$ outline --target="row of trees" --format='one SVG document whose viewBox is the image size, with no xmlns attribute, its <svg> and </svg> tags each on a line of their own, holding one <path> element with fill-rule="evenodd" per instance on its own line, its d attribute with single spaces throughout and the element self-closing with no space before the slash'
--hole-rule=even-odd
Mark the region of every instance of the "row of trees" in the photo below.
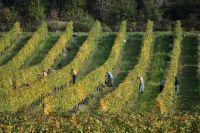
<svg viewBox="0 0 200 133">
<path fill-rule="evenodd" d="M 200 27 L 199 21 L 200 15 L 200 0 L 0 0 L 0 18 L 1 30 L 4 30 L 8 28 L 8 26 L 12 25 L 15 20 L 20 20 L 24 27 L 28 30 L 35 29 L 40 22 L 45 19 L 49 21 L 67 21 L 71 20 L 75 22 L 75 28 L 78 30 L 84 30 L 86 31 L 90 29 L 92 24 L 96 21 L 93 20 L 98 19 L 104 23 L 105 30 L 117 30 L 120 23 L 124 19 L 128 20 L 128 30 L 132 31 L 133 30 L 143 30 L 144 25 L 148 18 L 156 22 L 156 28 L 159 30 L 171 30 L 171 26 L 174 20 L 180 19 L 187 30 L 199 30 L 198 27 Z"/>
</svg>

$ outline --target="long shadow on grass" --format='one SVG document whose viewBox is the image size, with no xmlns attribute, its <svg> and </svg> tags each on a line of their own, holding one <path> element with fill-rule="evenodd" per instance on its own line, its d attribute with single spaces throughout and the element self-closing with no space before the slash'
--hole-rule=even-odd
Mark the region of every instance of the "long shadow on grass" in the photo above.
<svg viewBox="0 0 200 133">
<path fill-rule="evenodd" d="M 12 47 L 12 49 L 10 51 L 1 62 L 0 65 L 4 65 L 8 63 L 16 54 L 17 56 L 17 54 L 24 46 L 30 38 L 32 36 L 25 34 L 23 35 L 22 36 L 16 43 L 17 44 L 13 44 L 16 46 Z"/>
<path fill-rule="evenodd" d="M 128 103 L 133 106 L 130 106 L 130 111 L 141 112 L 147 111 L 151 111 L 152 108 L 155 102 L 155 100 L 159 93 L 160 92 L 159 89 L 160 82 L 163 80 L 165 80 L 165 75 L 167 71 L 167 62 L 169 59 L 169 53 L 171 50 L 170 44 L 171 42 L 172 36 L 168 35 L 164 35 L 160 36 L 156 36 L 154 44 L 155 43 L 153 47 L 153 54 L 151 58 L 151 61 L 149 70 L 147 73 L 147 78 L 143 77 L 146 79 L 145 84 L 145 90 L 143 94 L 139 94 L 138 98 L 132 100 Z M 139 93 L 139 89 L 138 87 L 138 92 L 136 92 L 134 93 Z"/>
<path fill-rule="evenodd" d="M 180 73 L 179 77 L 181 81 L 181 86 L 180 88 L 181 92 L 178 103 L 179 112 L 183 112 L 184 114 L 185 112 L 196 113 L 194 112 L 200 113 L 200 98 L 199 100 L 200 94 L 200 86 L 199 82 L 198 65 L 198 42 L 197 37 L 193 36 L 187 36 L 183 39 L 183 43 L 181 57 L 181 61 L 182 69 Z"/>
</svg>

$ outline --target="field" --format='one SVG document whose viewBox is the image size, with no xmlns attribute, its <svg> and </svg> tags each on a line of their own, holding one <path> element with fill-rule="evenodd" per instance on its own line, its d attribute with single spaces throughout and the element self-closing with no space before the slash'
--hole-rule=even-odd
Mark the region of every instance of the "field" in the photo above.
<svg viewBox="0 0 200 133">
<path fill-rule="evenodd" d="M 153 31 L 153 21 L 148 21 L 146 32 L 126 32 L 126 21 L 123 22 L 118 33 L 102 32 L 101 24 L 97 21 L 89 33 L 78 32 L 73 34 L 73 23 L 68 23 L 66 30 L 63 32 L 47 32 L 47 26 L 44 22 L 37 31 L 32 33 L 22 31 L 17 23 L 9 32 L 4 33 L 0 33 L 0 83 L 0 132 L 51 132 L 55 131 L 60 132 L 66 131 L 71 132 L 177 132 L 200 132 L 200 56 L 200 32 L 187 32 L 183 31 L 179 22 L 177 22 L 175 31 L 165 32 Z M 108 70 L 112 72 L 114 76 L 113 87 L 107 87 L 104 85 L 105 75 Z M 136 77 L 140 75 L 144 77 L 145 85 L 145 90 L 141 95 L 139 92 L 139 82 Z M 74 67 L 78 72 L 76 85 L 71 83 L 71 71 Z M 180 81 L 180 94 L 176 96 L 174 79 L 177 75 Z M 161 93 L 159 87 L 162 80 L 166 81 L 164 89 Z M 49 69 L 52 70 L 45 78 L 42 72 Z M 63 53 L 68 56 L 64 60 Z M 71 51 L 66 49 L 70 47 Z"/>
</svg>

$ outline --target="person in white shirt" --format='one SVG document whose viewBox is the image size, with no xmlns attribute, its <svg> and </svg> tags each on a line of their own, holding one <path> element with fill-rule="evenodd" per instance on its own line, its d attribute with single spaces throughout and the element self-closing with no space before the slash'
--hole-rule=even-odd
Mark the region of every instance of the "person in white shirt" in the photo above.
<svg viewBox="0 0 200 133">
<path fill-rule="evenodd" d="M 139 92 L 142 93 L 144 92 L 144 81 L 143 77 L 139 76 L 136 78 L 140 81 L 139 88 Z"/>
</svg>

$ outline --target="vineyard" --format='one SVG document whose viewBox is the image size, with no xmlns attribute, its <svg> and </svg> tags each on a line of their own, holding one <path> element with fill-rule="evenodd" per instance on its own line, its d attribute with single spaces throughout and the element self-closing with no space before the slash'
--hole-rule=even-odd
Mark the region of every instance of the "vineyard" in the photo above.
<svg viewBox="0 0 200 133">
<path fill-rule="evenodd" d="M 24 32 L 17 21 L 8 32 L 0 33 L 0 132 L 61 132 L 65 131 L 70 132 L 200 132 L 200 32 L 187 32 L 183 30 L 180 21 L 177 21 L 173 31 L 162 32 L 154 31 L 154 21 L 148 20 L 145 32 L 127 32 L 127 26 L 126 21 L 122 21 L 119 32 L 103 32 L 102 24 L 97 20 L 88 33 L 80 32 L 74 32 L 73 27 L 73 22 L 68 22 L 66 28 L 63 32 L 48 32 L 47 22 L 43 22 L 35 32 Z M 114 77 L 112 86 L 104 85 L 106 72 L 112 72 Z M 140 83 L 137 76 L 143 77 L 145 85 L 143 94 L 139 92 Z M 77 79 L 75 84 L 72 83 L 72 78 L 71 71 L 74 69 L 78 70 Z M 175 89 L 175 77 L 178 77 L 180 84 L 180 92 L 178 95 Z M 160 92 L 160 85 L 163 80 L 164 88 Z M 47 70 L 48 74 L 44 75 Z"/>
</svg>

